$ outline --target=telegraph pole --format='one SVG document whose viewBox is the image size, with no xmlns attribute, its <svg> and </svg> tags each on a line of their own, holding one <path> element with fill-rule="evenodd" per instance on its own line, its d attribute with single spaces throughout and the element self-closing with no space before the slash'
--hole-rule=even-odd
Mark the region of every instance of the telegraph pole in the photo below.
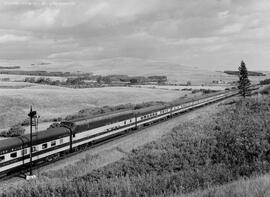
<svg viewBox="0 0 270 197">
<path fill-rule="evenodd" d="M 36 111 L 33 111 L 32 109 L 32 105 L 30 108 L 30 111 L 28 115 L 30 119 L 30 175 L 28 176 L 26 176 L 27 181 L 28 180 L 33 179 L 36 177 L 33 175 L 32 166 L 32 153 L 33 149 L 32 151 L 33 147 L 32 149 L 33 145 L 33 138 L 32 129 L 33 119 L 36 115 Z"/>
</svg>

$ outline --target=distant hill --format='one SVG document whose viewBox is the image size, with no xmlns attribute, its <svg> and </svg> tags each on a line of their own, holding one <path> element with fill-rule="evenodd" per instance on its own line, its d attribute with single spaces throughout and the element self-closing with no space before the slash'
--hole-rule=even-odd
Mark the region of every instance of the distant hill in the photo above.
<svg viewBox="0 0 270 197">
<path fill-rule="evenodd" d="M 0 66 L 0 69 L 20 69 L 20 66 Z"/>
<path fill-rule="evenodd" d="M 266 74 L 259 72 L 252 71 L 248 71 L 249 76 L 266 76 Z M 238 76 L 239 72 L 240 71 L 225 71 L 223 72 L 229 75 L 234 75 Z"/>
<path fill-rule="evenodd" d="M 118 75 L 141 76 L 166 75 L 168 79 L 168 81 L 173 82 L 186 83 L 187 81 L 191 81 L 192 85 L 198 85 L 203 84 L 210 83 L 214 80 L 218 80 L 221 78 L 225 81 L 231 81 L 235 80 L 235 76 L 229 76 L 223 73 L 218 73 L 212 70 L 208 70 L 202 69 L 192 66 L 186 66 L 179 63 L 173 63 L 165 61 L 149 60 L 133 58 L 114 58 L 110 59 L 97 60 L 75 61 L 51 61 L 51 64 L 47 65 L 38 65 L 28 66 L 23 69 L 36 70 L 59 71 L 77 72 L 75 71 L 94 73 L 92 74 L 111 75 Z"/>
<path fill-rule="evenodd" d="M 215 80 L 221 80 L 226 82 L 233 81 L 237 80 L 238 76 L 234 75 L 229 75 L 223 72 L 217 72 L 213 70 L 203 69 L 197 67 L 191 66 L 182 65 L 181 63 L 174 63 L 166 61 L 156 60 L 150 60 L 135 58 L 122 58 L 116 58 L 97 60 L 58 60 L 52 59 L 32 60 L 28 60 L 6 61 L 7 62 L 0 61 L 1 65 L 5 66 L 14 65 L 20 65 L 22 70 L 44 70 L 50 72 L 86 72 L 95 74 L 108 75 L 118 75 L 141 76 L 166 75 L 170 82 L 185 83 L 190 80 L 192 85 L 208 84 Z M 254 80 L 258 82 L 264 78 L 255 76 L 251 76 L 251 80 Z M 263 72 L 268 74 L 270 77 L 270 73 Z M 46 62 L 46 64 L 42 64 L 42 62 Z"/>
</svg>

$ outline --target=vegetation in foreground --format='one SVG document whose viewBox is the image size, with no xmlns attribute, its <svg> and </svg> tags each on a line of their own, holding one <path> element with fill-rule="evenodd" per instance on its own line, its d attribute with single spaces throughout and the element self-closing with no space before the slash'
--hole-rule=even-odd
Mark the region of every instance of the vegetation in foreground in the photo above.
<svg viewBox="0 0 270 197">
<path fill-rule="evenodd" d="M 117 162 L 93 171 L 86 175 L 70 179 L 65 178 L 65 173 L 59 171 L 55 171 L 42 175 L 48 179 L 44 181 L 34 181 L 19 188 L 10 188 L 3 192 L 2 196 L 114 196 L 164 196 L 181 194 L 216 186 L 246 177 L 269 172 L 270 166 L 269 162 L 270 158 L 270 112 L 269 114 L 270 101 L 268 97 L 255 97 L 257 98 L 241 100 L 230 106 L 225 110 L 217 114 L 217 117 L 210 123 L 203 125 L 196 123 L 186 123 L 178 127 L 158 141 L 150 143 L 141 148 L 134 150 L 125 158 Z M 73 169 L 74 173 L 77 169 Z"/>
<path fill-rule="evenodd" d="M 221 186 L 213 187 L 203 190 L 197 191 L 193 193 L 181 195 L 171 195 L 174 197 L 233 197 L 266 197 L 270 196 L 270 175 L 268 174 L 266 175 L 257 177 L 253 177 L 249 179 L 243 179 L 230 183 Z"/>
</svg>

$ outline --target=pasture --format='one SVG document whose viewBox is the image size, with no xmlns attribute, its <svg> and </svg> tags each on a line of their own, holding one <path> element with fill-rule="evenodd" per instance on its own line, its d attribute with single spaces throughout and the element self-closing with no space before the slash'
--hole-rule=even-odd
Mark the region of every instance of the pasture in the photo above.
<svg viewBox="0 0 270 197">
<path fill-rule="evenodd" d="M 155 89 L 172 90 L 179 90 L 188 89 L 197 90 L 204 89 L 215 90 L 219 91 L 224 90 L 228 87 L 230 87 L 230 86 L 223 84 L 225 85 L 207 86 L 203 86 L 199 85 L 195 86 L 172 85 L 165 86 L 159 85 L 142 85 L 136 86 L 134 87 L 151 88 Z"/>
<path fill-rule="evenodd" d="M 72 89 L 53 86 L 39 85 L 34 85 L 21 88 L 20 83 L 16 83 L 13 88 L 0 88 L 0 129 L 2 129 L 19 122 L 27 118 L 27 114 L 29 110 L 29 106 L 32 105 L 34 109 L 38 111 L 42 119 L 50 119 L 60 117 L 64 117 L 69 114 L 74 113 L 82 109 L 93 107 L 98 107 L 106 105 L 114 105 L 130 103 L 140 103 L 150 101 L 170 101 L 188 94 L 187 92 L 168 90 L 150 89 L 138 88 L 116 87 L 77 89 Z M 17 84 L 20 88 L 14 88 Z M 21 84 L 27 85 L 29 84 L 23 83 Z"/>
</svg>

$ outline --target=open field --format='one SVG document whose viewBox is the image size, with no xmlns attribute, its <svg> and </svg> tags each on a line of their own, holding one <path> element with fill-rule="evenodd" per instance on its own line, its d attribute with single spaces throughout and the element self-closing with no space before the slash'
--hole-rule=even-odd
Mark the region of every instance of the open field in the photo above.
<svg viewBox="0 0 270 197">
<path fill-rule="evenodd" d="M 18 89 L 28 87 L 35 85 L 34 84 L 23 82 L 6 82 L 0 81 L 0 89 Z"/>
<path fill-rule="evenodd" d="M 173 86 L 167 85 L 143 85 L 135 86 L 133 87 L 150 88 L 155 89 L 172 90 L 178 90 L 189 89 L 196 90 L 203 89 L 216 90 L 220 91 L 218 90 L 224 90 L 228 87 L 230 87 L 230 86 L 223 84 L 225 85 L 207 86 L 181 86 L 177 85 Z"/>
<path fill-rule="evenodd" d="M 41 119 L 46 119 L 59 117 L 63 117 L 67 115 L 78 111 L 85 108 L 109 105 L 114 105 L 130 103 L 138 103 L 150 101 L 170 101 L 183 96 L 189 93 L 179 91 L 151 89 L 137 88 L 115 87 L 80 89 L 73 89 L 51 86 L 36 85 L 30 87 L 17 89 L 11 88 L 0 89 L 0 128 L 5 128 L 26 118 L 29 110 L 29 106 L 33 105 L 34 109 L 41 115 Z"/>
</svg>

